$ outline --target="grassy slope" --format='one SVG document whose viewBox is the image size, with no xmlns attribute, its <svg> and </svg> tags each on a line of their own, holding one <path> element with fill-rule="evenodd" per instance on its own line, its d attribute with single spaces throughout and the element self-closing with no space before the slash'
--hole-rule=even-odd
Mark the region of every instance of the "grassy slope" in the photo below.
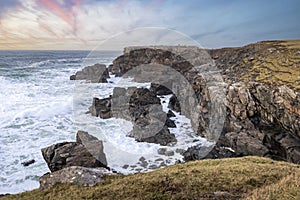
<svg viewBox="0 0 300 200">
<path fill-rule="evenodd" d="M 269 84 L 273 84 L 276 83 L 280 85 L 284 84 L 297 91 L 300 91 L 300 40 L 290 40 L 286 41 L 280 41 L 262 42 L 255 44 L 254 43 L 256 50 L 254 54 L 253 60 L 243 59 L 243 65 L 247 65 L 249 68 L 248 74 L 243 77 L 244 80 L 253 80 Z"/>
<path fill-rule="evenodd" d="M 43 192 L 35 190 L 15 195 L 8 196 L 3 199 L 239 199 L 243 198 L 254 199 L 286 199 L 300 199 L 300 193 L 299 179 L 300 175 L 300 166 L 289 163 L 275 161 L 267 158 L 251 157 L 239 158 L 195 161 L 168 167 L 151 172 L 125 176 L 121 175 L 111 176 L 106 178 L 105 182 L 93 187 L 83 187 L 72 185 L 57 185 Z"/>
</svg>

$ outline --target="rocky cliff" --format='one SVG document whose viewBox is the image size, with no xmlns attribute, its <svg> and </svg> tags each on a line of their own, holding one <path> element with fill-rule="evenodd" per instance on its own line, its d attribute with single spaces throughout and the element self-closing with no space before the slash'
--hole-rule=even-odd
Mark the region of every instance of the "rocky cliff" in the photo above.
<svg viewBox="0 0 300 200">
<path fill-rule="evenodd" d="M 193 125 L 197 128 L 197 133 L 217 142 L 218 146 L 224 146 L 233 148 L 237 156 L 254 155 L 264 156 L 296 163 L 300 163 L 300 69 L 300 41 L 268 41 L 252 44 L 238 48 L 228 48 L 212 50 L 204 50 L 193 47 L 178 46 L 170 47 L 135 47 L 125 48 L 123 55 L 115 59 L 109 68 L 110 72 L 118 76 L 132 76 L 137 81 L 150 81 L 167 87 L 174 93 L 173 104 L 184 114 L 190 117 Z M 159 70 L 166 66 L 177 71 L 187 80 L 188 84 L 182 82 L 167 71 Z M 148 80 L 141 76 L 142 70 L 132 70 L 142 65 L 149 68 Z M 190 102 L 187 97 L 189 96 L 188 85 L 192 87 L 198 102 Z M 158 81 L 157 77 L 164 77 L 164 81 Z M 179 87 L 181 88 L 179 92 L 174 91 Z"/>
</svg>

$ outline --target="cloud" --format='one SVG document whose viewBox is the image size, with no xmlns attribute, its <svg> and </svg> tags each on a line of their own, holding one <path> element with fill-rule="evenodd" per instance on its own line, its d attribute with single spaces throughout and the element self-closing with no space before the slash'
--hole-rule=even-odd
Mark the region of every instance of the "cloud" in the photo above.
<svg viewBox="0 0 300 200">
<path fill-rule="evenodd" d="M 175 29 L 193 37 L 206 47 L 234 46 L 268 38 L 275 39 L 294 37 L 300 34 L 299 22 L 300 14 L 298 10 L 300 3 L 296 0 L 289 0 L 283 4 L 280 0 L 275 0 L 271 3 L 255 0 L 249 2 L 230 0 L 225 2 L 221 0 L 212 1 L 196 0 L 186 1 L 164 0 L 147 0 L 143 1 L 133 0 L 22 0 L 0 0 L 0 48 L 5 49 L 17 48 L 72 49 L 92 49 L 105 40 L 118 33 L 141 27 L 162 27 Z M 156 37 L 164 38 L 163 34 Z"/>
<path fill-rule="evenodd" d="M 1 0 L 0 3 L 0 15 L 4 14 L 7 10 L 18 5 L 19 5 L 19 0 Z"/>
</svg>

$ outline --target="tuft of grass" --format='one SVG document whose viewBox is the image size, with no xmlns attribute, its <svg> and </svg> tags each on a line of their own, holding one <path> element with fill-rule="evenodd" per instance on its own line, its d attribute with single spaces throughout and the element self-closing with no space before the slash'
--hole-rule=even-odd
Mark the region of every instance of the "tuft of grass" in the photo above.
<svg viewBox="0 0 300 200">
<path fill-rule="evenodd" d="M 299 187 L 300 165 L 276 161 L 267 158 L 255 157 L 243 157 L 238 158 L 210 160 L 210 159 L 179 164 L 161 169 L 151 172 L 124 176 L 124 175 L 107 176 L 104 182 L 93 187 L 85 187 L 67 184 L 60 184 L 48 189 L 44 191 L 35 190 L 15 195 L 6 196 L 2 200 L 11 199 L 94 199 L 239 199 L 243 198 L 250 199 L 281 199 L 282 196 L 288 199 L 294 197 L 299 197 Z"/>
</svg>

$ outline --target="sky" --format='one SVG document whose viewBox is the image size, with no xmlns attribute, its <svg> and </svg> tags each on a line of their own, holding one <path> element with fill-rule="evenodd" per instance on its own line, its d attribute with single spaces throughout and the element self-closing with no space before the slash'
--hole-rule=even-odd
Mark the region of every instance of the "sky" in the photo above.
<svg viewBox="0 0 300 200">
<path fill-rule="evenodd" d="M 207 0 L 144 0 L 140 1 L 132 0 L 19 0 L 0 0 L 0 49 L 9 50 L 19 49 L 72 50 L 86 50 L 93 49 L 102 42 L 121 33 L 145 27 L 157 27 L 179 32 L 193 39 L 206 48 L 216 48 L 230 46 L 240 46 L 250 43 L 265 40 L 300 39 L 300 0 Z"/>
</svg>

